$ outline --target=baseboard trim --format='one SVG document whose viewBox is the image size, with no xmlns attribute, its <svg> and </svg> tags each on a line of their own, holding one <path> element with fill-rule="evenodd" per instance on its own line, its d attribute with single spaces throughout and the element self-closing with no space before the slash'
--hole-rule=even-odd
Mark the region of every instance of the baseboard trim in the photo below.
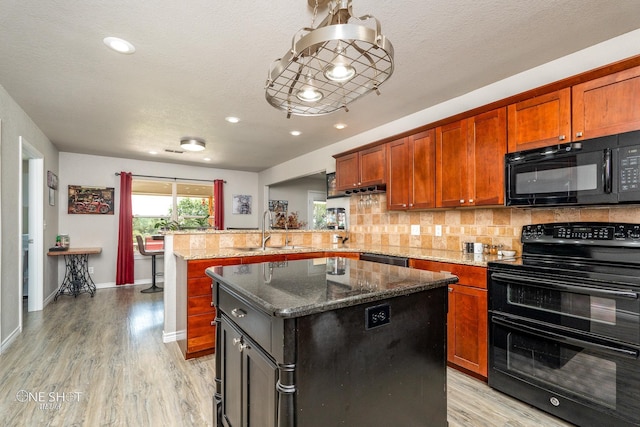
<svg viewBox="0 0 640 427">
<path fill-rule="evenodd" d="M 21 325 L 18 327 L 1 343 L 0 348 L 0 354 L 1 354 L 12 345 L 12 344 L 22 332 L 22 327 Z"/>
<path fill-rule="evenodd" d="M 152 283 L 151 279 L 140 279 L 131 284 L 117 285 L 113 282 L 96 283 L 96 289 L 100 289 L 113 288 L 115 287 L 120 288 L 135 286 L 142 285 L 151 285 Z M 156 285 L 161 285 L 164 283 L 156 281 Z"/>
<path fill-rule="evenodd" d="M 185 329 L 180 331 L 172 332 L 168 333 L 163 331 L 163 343 L 167 343 L 186 339 L 186 333 Z"/>
</svg>

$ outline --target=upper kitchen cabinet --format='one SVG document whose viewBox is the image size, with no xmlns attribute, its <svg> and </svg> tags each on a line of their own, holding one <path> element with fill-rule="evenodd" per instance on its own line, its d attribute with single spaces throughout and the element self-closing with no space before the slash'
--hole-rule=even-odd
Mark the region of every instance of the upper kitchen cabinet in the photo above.
<svg viewBox="0 0 640 427">
<path fill-rule="evenodd" d="M 366 186 L 384 184 L 386 177 L 386 152 L 385 145 L 382 144 L 371 148 L 348 154 L 336 157 L 336 188 L 339 190 L 346 190 Z"/>
<path fill-rule="evenodd" d="M 387 206 L 389 210 L 400 210 L 433 208 L 435 204 L 435 131 L 434 129 L 387 143 Z"/>
<path fill-rule="evenodd" d="M 455 207 L 468 205 L 468 168 L 467 127 L 468 119 L 458 121 L 436 128 L 436 207 Z"/>
<path fill-rule="evenodd" d="M 469 138 L 469 160 L 468 164 L 469 194 L 469 204 L 475 206 L 500 205 L 504 204 L 504 158 L 507 149 L 506 108 L 500 108 L 470 118 L 468 126 Z"/>
<path fill-rule="evenodd" d="M 440 127 L 436 128 L 436 207 L 450 207 L 500 205 L 504 203 L 504 158 L 507 148 L 506 106 Z"/>
<path fill-rule="evenodd" d="M 508 105 L 508 151 L 513 152 L 543 147 L 561 143 L 571 141 L 571 88 L 567 88 Z"/>
<path fill-rule="evenodd" d="M 576 85 L 572 87 L 572 99 L 573 103 L 572 116 L 574 141 L 592 138 L 640 129 L 640 82 L 640 67 L 635 67 Z"/>
</svg>

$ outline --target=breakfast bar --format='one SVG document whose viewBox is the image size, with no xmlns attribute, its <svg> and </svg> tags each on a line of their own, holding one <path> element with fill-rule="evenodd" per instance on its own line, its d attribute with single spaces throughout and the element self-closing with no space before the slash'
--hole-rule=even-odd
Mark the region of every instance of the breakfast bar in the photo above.
<svg viewBox="0 0 640 427">
<path fill-rule="evenodd" d="M 425 271 L 352 259 L 324 258 L 209 267 L 205 272 L 213 281 L 213 302 L 216 308 L 216 385 L 214 422 L 219 426 L 261 425 L 306 427 L 336 425 L 387 426 L 391 420 L 394 425 L 447 426 L 446 381 L 446 341 L 447 285 L 458 282 L 457 277 L 447 273 Z"/>
</svg>

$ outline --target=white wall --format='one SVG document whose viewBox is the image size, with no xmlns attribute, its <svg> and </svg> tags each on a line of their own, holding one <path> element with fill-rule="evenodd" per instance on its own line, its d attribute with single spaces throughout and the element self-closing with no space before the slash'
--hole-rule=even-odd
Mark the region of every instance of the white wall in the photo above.
<svg viewBox="0 0 640 427">
<path fill-rule="evenodd" d="M 20 332 L 20 309 L 22 305 L 22 287 L 19 280 L 20 250 L 22 238 L 22 231 L 20 227 L 20 209 L 19 200 L 22 190 L 19 186 L 20 178 L 19 173 L 22 156 L 19 146 L 20 137 L 24 138 L 30 145 L 43 155 L 45 176 L 48 170 L 58 174 L 58 151 L 9 94 L 0 86 L 1 151 L 0 162 L 1 179 L 0 204 L 2 208 L 1 223 L 2 248 L 0 268 L 0 343 L 3 348 Z M 58 220 L 57 208 L 48 205 L 48 192 L 44 191 L 43 209 L 44 219 L 47 226 L 44 231 L 45 249 L 48 242 L 55 241 L 56 227 Z M 57 263 L 49 257 L 44 256 L 44 270 L 43 299 L 55 292 L 58 286 L 57 277 Z"/>
<path fill-rule="evenodd" d="M 102 254 L 89 257 L 89 265 L 94 267 L 93 281 L 98 285 L 111 285 L 115 283 L 118 231 L 118 215 L 120 202 L 119 177 L 114 173 L 124 171 L 139 175 L 146 175 L 207 180 L 222 179 L 226 181 L 224 188 L 225 227 L 257 227 L 261 210 L 256 208 L 258 178 L 256 173 L 135 160 L 61 152 L 60 157 L 59 185 L 60 191 L 58 207 L 59 213 L 58 234 L 69 234 L 72 247 L 102 247 Z M 68 185 L 77 185 L 115 188 L 115 196 L 114 215 L 83 215 L 67 213 L 67 195 Z M 231 213 L 233 194 L 248 194 L 253 196 L 254 208 L 251 215 L 235 215 Z M 149 259 L 136 260 L 135 271 L 135 279 L 151 279 Z M 162 268 L 162 260 L 157 260 L 160 272 Z M 61 268 L 59 277 L 64 273 Z"/>
<path fill-rule="evenodd" d="M 335 171 L 335 160 L 332 156 L 339 153 L 420 127 L 471 109 L 538 87 L 627 58 L 640 54 L 640 29 L 634 31 L 540 66 L 421 111 L 331 145 L 306 154 L 261 172 L 259 184 L 262 188 L 278 182 L 322 171 L 331 172 Z"/>
</svg>

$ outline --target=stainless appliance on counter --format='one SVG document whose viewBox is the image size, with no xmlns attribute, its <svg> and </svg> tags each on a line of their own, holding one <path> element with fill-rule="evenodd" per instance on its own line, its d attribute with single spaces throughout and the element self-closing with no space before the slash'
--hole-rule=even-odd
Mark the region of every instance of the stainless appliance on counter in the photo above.
<svg viewBox="0 0 640 427">
<path fill-rule="evenodd" d="M 508 153 L 505 157 L 506 206 L 592 205 L 597 204 L 640 203 L 640 131 L 626 133 L 525 151 Z"/>
<path fill-rule="evenodd" d="M 523 245 L 522 258 L 514 261 L 492 262 L 488 263 L 488 276 L 490 339 L 488 384 L 494 388 L 580 426 L 639 426 L 640 420 L 640 224 L 604 223 L 553 223 L 523 226 L 521 238 Z"/>
<path fill-rule="evenodd" d="M 326 208 L 326 225 L 327 229 L 345 230 L 346 226 L 346 215 L 345 208 Z"/>
</svg>

